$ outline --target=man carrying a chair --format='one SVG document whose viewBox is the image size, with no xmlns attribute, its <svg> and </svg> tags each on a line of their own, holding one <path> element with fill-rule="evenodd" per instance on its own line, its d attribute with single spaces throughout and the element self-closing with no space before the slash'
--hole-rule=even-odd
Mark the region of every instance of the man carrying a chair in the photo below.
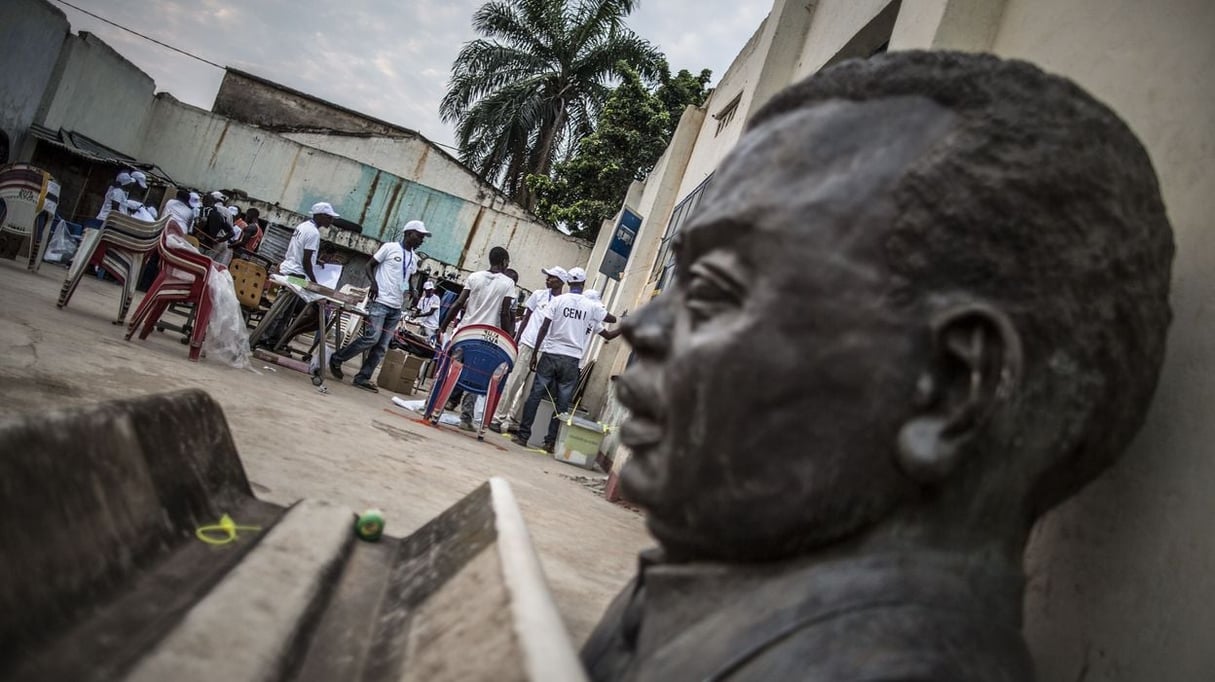
<svg viewBox="0 0 1215 682">
<path fill-rule="evenodd" d="M 403 231 L 402 241 L 385 242 L 366 264 L 368 277 L 370 281 L 368 315 L 363 334 L 329 357 L 330 373 L 339 380 L 343 378 L 342 364 L 366 350 L 366 356 L 359 371 L 352 380 L 354 386 L 376 393 L 379 389 L 371 381 L 371 376 L 383 357 L 400 321 L 408 279 L 406 270 L 412 264 L 406 260 L 430 233 L 420 221 L 411 221 Z"/>
</svg>

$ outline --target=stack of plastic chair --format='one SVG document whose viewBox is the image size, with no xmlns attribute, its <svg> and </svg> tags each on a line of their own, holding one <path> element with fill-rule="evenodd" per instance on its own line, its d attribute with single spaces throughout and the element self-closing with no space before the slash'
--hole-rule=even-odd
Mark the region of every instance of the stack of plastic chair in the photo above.
<svg viewBox="0 0 1215 682">
<path fill-rule="evenodd" d="M 130 339 L 138 329 L 140 339 L 146 339 L 154 328 L 167 307 L 173 303 L 191 303 L 194 307 L 193 325 L 189 338 L 189 360 L 198 361 L 211 313 L 211 300 L 208 286 L 212 268 L 225 269 L 200 253 L 185 241 L 183 232 L 176 222 L 170 222 L 169 227 L 164 230 L 158 243 L 161 260 L 160 273 L 137 308 L 128 327 L 126 339 Z"/>
<path fill-rule="evenodd" d="M 31 270 L 38 271 L 51 236 L 50 232 L 59 198 L 60 186 L 48 172 L 27 163 L 16 163 L 0 166 L 0 251 L 9 251 L 2 243 L 12 240 L 22 241 L 30 238 L 27 267 Z M 15 254 L 18 247 L 14 245 L 11 252 Z"/>
<path fill-rule="evenodd" d="M 261 318 L 265 312 L 261 304 L 264 289 L 268 274 L 264 267 L 251 261 L 235 258 L 229 263 L 228 268 L 233 278 L 236 292 L 246 323 L 250 324 L 254 317 Z"/>
<path fill-rule="evenodd" d="M 457 387 L 474 394 L 487 396 L 477 434 L 478 440 L 483 440 L 485 431 L 496 409 L 506 377 L 513 368 L 517 354 L 517 347 L 511 336 L 501 329 L 488 325 L 468 325 L 457 332 L 445 352 L 441 355 L 439 367 L 425 409 L 424 418 L 436 425 L 450 396 Z"/>
<path fill-rule="evenodd" d="M 156 249 L 169 218 L 168 214 L 155 222 L 145 222 L 126 215 L 111 212 L 100 229 L 86 229 L 60 293 L 57 306 L 61 308 L 68 304 L 81 278 L 91 266 L 99 267 L 122 283 L 119 312 L 113 324 L 123 324 L 144 265 L 151 253 Z"/>
</svg>

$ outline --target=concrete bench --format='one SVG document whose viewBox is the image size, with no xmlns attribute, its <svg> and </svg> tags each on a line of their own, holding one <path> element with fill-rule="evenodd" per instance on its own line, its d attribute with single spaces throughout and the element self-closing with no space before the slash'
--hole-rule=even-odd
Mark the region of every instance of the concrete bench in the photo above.
<svg viewBox="0 0 1215 682">
<path fill-rule="evenodd" d="M 32 416 L 0 419 L 0 659 L 0 680 L 249 680 L 579 680 L 585 677 L 550 597 L 513 496 L 505 482 L 494 478 L 407 538 L 368 543 L 354 539 L 352 511 L 309 499 L 285 509 L 254 498 L 219 406 L 201 391 L 189 391 Z M 216 545 L 200 542 L 194 531 L 215 522 L 227 513 L 239 527 L 232 542 Z"/>
</svg>

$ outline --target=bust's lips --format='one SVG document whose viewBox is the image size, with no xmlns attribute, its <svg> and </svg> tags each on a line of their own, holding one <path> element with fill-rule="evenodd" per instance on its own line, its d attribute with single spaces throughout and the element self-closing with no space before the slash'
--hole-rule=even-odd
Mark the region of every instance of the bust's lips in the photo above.
<svg viewBox="0 0 1215 682">
<path fill-rule="evenodd" d="M 630 415 L 621 426 L 620 433 L 621 442 L 635 451 L 647 449 L 661 442 L 665 434 L 665 413 L 662 408 L 661 391 L 650 378 L 624 375 L 616 383 L 617 395 L 621 403 L 630 410 Z"/>
</svg>

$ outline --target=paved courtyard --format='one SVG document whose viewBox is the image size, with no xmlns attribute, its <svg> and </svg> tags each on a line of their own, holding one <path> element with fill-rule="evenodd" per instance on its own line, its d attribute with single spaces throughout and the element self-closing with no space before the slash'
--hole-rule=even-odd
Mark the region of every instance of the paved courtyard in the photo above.
<svg viewBox="0 0 1215 682">
<path fill-rule="evenodd" d="M 607 502 L 576 479 L 589 473 L 523 449 L 490 432 L 483 444 L 451 427 L 433 428 L 417 423 L 415 414 L 391 405 L 391 393 L 371 394 L 330 378 L 328 395 L 317 392 L 304 375 L 279 367 L 276 372 L 254 359 L 254 371 L 233 369 L 211 359 L 191 364 L 178 335 L 154 333 L 147 341 L 124 341 L 125 328 L 110 323 L 118 307 L 118 286 L 86 275 L 67 309 L 56 309 L 55 303 L 66 269 L 47 263 L 36 276 L 14 261 L 0 259 L 0 413 L 10 414 L 188 388 L 204 389 L 222 405 L 248 475 L 259 498 L 285 505 L 302 498 L 326 499 L 356 509 L 383 508 L 389 535 L 406 536 L 493 475 L 507 478 L 516 494 L 557 604 L 576 645 L 585 638 L 612 596 L 632 576 L 638 551 L 651 544 L 640 514 Z"/>
</svg>

